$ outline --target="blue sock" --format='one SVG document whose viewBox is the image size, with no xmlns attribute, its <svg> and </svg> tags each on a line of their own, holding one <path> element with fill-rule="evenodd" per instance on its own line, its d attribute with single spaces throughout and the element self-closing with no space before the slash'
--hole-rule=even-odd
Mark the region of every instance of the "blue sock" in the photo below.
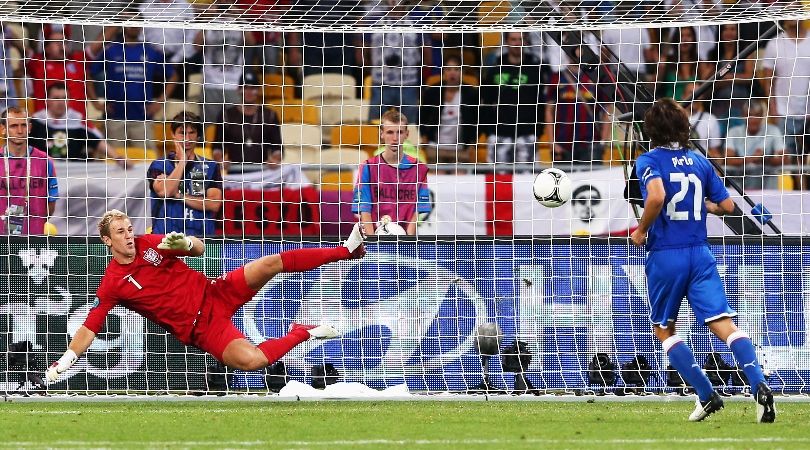
<svg viewBox="0 0 810 450">
<path fill-rule="evenodd" d="M 683 342 L 679 336 L 675 335 L 667 339 L 662 343 L 663 347 L 667 354 L 670 362 L 686 382 L 695 389 L 701 401 L 705 401 L 709 400 L 714 391 L 708 378 L 696 362 L 694 355 L 691 349 Z"/>
<path fill-rule="evenodd" d="M 737 330 L 728 337 L 727 343 L 739 365 L 741 366 L 752 389 L 752 394 L 756 395 L 757 385 L 765 379 L 756 355 L 755 349 L 748 335 L 741 330 Z"/>
</svg>

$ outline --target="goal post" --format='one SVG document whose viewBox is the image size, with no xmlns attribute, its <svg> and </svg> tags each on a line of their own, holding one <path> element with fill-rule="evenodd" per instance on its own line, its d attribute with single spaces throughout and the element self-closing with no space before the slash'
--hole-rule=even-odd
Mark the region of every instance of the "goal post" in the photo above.
<svg viewBox="0 0 810 450">
<path fill-rule="evenodd" d="M 50 154 L 59 193 L 37 194 L 56 208 L 42 227 L 25 235 L 0 237 L 0 392 L 67 394 L 275 392 L 289 380 L 359 382 L 378 389 L 404 384 L 413 392 L 504 393 L 683 392 L 649 325 L 643 252 L 628 243 L 639 214 L 623 195 L 633 161 L 647 146 L 639 124 L 646 106 L 663 95 L 681 100 L 691 116 L 694 145 L 710 156 L 729 187 L 739 212 L 729 220 L 709 219 L 710 245 L 739 324 L 750 333 L 773 389 L 784 394 L 806 394 L 810 372 L 810 298 L 806 268 L 807 199 L 806 108 L 810 81 L 810 38 L 798 45 L 808 28 L 793 23 L 810 18 L 804 1 L 750 2 L 644 2 L 563 2 L 458 0 L 445 2 L 361 1 L 221 2 L 166 0 L 86 2 L 33 0 L 0 4 L 2 104 L 25 110 L 30 124 L 28 143 Z M 359 167 L 391 146 L 427 168 L 427 198 L 421 198 L 415 236 L 370 236 L 366 258 L 275 278 L 232 318 L 254 344 L 283 335 L 291 322 L 329 322 L 344 334 L 339 340 L 306 342 L 266 372 L 227 371 L 210 356 L 183 345 L 151 322 L 121 307 L 113 310 L 96 342 L 59 383 L 45 387 L 37 376 L 60 355 L 90 309 L 110 255 L 97 238 L 96 222 L 107 209 L 127 211 L 138 234 L 151 232 L 162 204 L 153 199 L 151 162 L 175 153 L 183 138 L 176 135 L 176 121 L 195 124 L 199 161 L 217 167 L 222 179 L 211 180 L 224 199 L 212 231 L 194 232 L 206 241 L 206 256 L 185 261 L 213 279 L 261 256 L 303 246 L 338 245 L 357 220 Z M 732 353 L 683 307 L 678 328 L 720 389 L 743 394 Z M 549 166 L 564 170 L 572 182 L 572 200 L 554 210 L 540 205 L 531 193 L 535 175 Z M 393 145 L 380 119 L 391 106 L 403 112 L 408 122 Z M 379 187 L 404 202 L 417 194 L 400 185 Z M 13 190 L 3 205 L 24 194 Z M 188 174 L 188 190 L 200 180 Z"/>
</svg>

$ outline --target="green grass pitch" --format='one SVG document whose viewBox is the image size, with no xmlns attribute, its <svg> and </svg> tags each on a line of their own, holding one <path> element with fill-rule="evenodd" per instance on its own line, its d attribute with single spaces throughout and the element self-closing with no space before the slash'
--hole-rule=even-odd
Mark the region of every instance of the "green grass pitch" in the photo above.
<svg viewBox="0 0 810 450">
<path fill-rule="evenodd" d="M 0 402 L 0 448 L 218 448 L 331 449 L 414 448 L 423 449 L 474 448 L 566 448 L 570 449 L 713 448 L 743 449 L 752 448 L 810 448 L 810 403 L 778 403 L 777 423 L 755 424 L 753 402 L 727 402 L 726 409 L 701 423 L 690 423 L 685 420 L 694 404 L 685 402 L 610 402 L 597 400 L 592 403 L 581 402 L 471 401 L 369 401 L 313 402 L 215 401 L 141 402 L 132 400 L 103 402 Z"/>
</svg>

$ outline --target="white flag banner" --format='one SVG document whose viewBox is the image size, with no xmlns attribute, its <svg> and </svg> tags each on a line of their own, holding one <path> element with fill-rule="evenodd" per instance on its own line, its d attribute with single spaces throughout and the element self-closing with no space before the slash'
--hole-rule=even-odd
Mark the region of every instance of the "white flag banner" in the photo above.
<svg viewBox="0 0 810 450">
<path fill-rule="evenodd" d="M 599 235 L 621 234 L 637 224 L 633 210 L 623 197 L 624 177 L 622 167 L 569 174 L 572 184 L 572 200 L 557 208 L 546 208 L 534 199 L 532 190 L 534 175 L 497 176 L 487 175 L 429 175 L 428 181 L 433 207 L 431 213 L 423 216 L 418 233 L 424 235 L 469 236 L 504 235 L 534 236 Z M 48 220 L 57 227 L 58 235 L 97 236 L 96 223 L 107 209 L 118 208 L 130 214 L 137 235 L 145 232 L 151 224 L 148 200 L 149 194 L 145 173 L 146 165 L 137 165 L 125 171 L 112 164 L 92 164 L 55 161 L 59 188 L 59 197 L 54 215 Z M 754 203 L 763 203 L 773 216 L 773 221 L 785 235 L 804 235 L 810 233 L 810 197 L 801 191 L 766 190 L 747 192 Z M 722 236 L 735 234 L 718 219 L 711 215 L 707 223 L 710 236 Z M 732 198 L 748 214 L 752 208 L 741 198 L 733 192 Z M 766 226 L 765 234 L 774 234 Z"/>
<path fill-rule="evenodd" d="M 802 191 L 787 191 L 769 190 L 753 191 L 745 192 L 753 202 L 763 204 L 771 214 L 774 225 L 785 235 L 805 235 L 810 233 L 810 195 Z M 707 227 L 710 236 L 725 236 L 734 235 L 733 231 L 724 225 L 721 219 L 710 215 L 707 221 Z M 752 208 L 735 191 L 730 191 L 735 202 L 746 214 L 750 214 Z M 769 226 L 765 225 L 762 229 L 766 235 L 773 235 L 774 233 Z"/>
<path fill-rule="evenodd" d="M 568 174 L 572 184 L 571 200 L 558 208 L 548 208 L 538 203 L 533 196 L 533 188 L 534 175 L 516 175 L 514 185 L 514 235 L 605 235 L 627 230 L 636 225 L 636 219 L 628 202 L 624 199 L 623 192 L 625 184 L 622 167 L 608 169 L 583 172 L 572 172 Z"/>
<path fill-rule="evenodd" d="M 431 213 L 423 216 L 418 229 L 418 234 L 433 235 L 486 235 L 486 209 L 485 177 L 474 175 L 433 175 L 428 177 L 428 186 L 431 193 L 431 200 L 433 207 Z"/>
<path fill-rule="evenodd" d="M 129 215 L 136 234 L 144 234 L 151 226 L 150 207 L 145 164 L 131 164 L 126 171 L 113 164 L 90 164 L 83 162 L 68 162 L 56 160 L 54 164 L 58 182 L 59 195 L 54 214 L 48 220 L 56 227 L 58 235 L 86 236 L 98 236 L 97 224 L 104 212 L 110 209 L 119 209 Z"/>
</svg>

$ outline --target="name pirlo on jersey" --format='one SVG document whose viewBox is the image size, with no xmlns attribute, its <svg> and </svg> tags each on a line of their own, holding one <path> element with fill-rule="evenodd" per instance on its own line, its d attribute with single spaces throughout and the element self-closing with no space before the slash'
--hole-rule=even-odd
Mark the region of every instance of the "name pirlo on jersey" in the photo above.
<svg viewBox="0 0 810 450">
<path fill-rule="evenodd" d="M 673 165 L 673 167 L 684 166 L 691 166 L 695 163 L 694 162 L 692 158 L 687 156 L 683 156 L 679 157 L 675 157 L 671 158 Z"/>
</svg>

